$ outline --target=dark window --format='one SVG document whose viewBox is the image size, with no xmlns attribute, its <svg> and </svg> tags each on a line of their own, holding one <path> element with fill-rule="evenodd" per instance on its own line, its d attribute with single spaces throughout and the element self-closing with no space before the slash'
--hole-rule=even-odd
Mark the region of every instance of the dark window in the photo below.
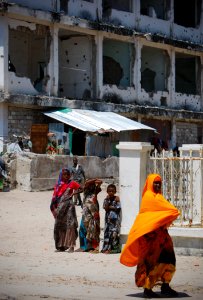
<svg viewBox="0 0 203 300">
<path fill-rule="evenodd" d="M 170 9 L 170 0 L 141 0 L 140 3 L 140 12 L 143 16 L 144 15 L 151 17 L 155 17 L 159 19 L 167 20 L 168 18 L 168 12 Z"/>
<path fill-rule="evenodd" d="M 176 53 L 175 68 L 175 75 L 176 73 L 175 80 L 175 87 L 176 92 L 190 94 L 199 94 L 199 80 L 197 74 L 199 73 L 198 70 L 200 66 L 200 64 L 199 57 L 194 57 L 189 55 L 177 54 Z"/>
<path fill-rule="evenodd" d="M 174 0 L 174 23 L 186 27 L 196 27 L 200 24 L 201 10 L 201 0 L 192 0 L 194 1 L 188 0 L 184 0 L 184 2 L 179 0 Z"/>
<path fill-rule="evenodd" d="M 118 10 L 123 11 L 131 12 L 131 0 L 103 0 L 102 2 L 103 8 L 103 12 L 105 12 L 105 11 L 110 9 L 114 9 Z"/>
</svg>

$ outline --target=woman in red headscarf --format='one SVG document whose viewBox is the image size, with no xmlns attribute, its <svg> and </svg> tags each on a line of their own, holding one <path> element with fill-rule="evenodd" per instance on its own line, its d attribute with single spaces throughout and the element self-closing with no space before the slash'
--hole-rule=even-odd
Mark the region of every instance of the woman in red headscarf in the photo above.
<svg viewBox="0 0 203 300">
<path fill-rule="evenodd" d="M 150 174 L 147 179 L 143 190 L 141 206 L 140 210 L 130 231 L 128 237 L 126 244 L 121 254 L 120 262 L 128 267 L 137 266 L 137 269 L 135 275 L 135 282 L 138 287 L 144 287 L 144 296 L 151 298 L 156 298 L 159 296 L 151 289 L 161 281 L 161 293 L 167 296 L 176 296 L 179 294 L 171 288 L 169 284 L 175 272 L 175 268 L 176 262 L 172 239 L 169 235 L 167 229 L 178 216 L 179 212 L 174 206 L 165 199 L 161 193 L 161 185 L 162 181 L 160 175 L 156 174 Z"/>
<path fill-rule="evenodd" d="M 64 251 L 68 249 L 68 252 L 74 252 L 74 248 L 76 244 L 76 240 L 78 236 L 78 232 L 77 231 L 78 225 L 75 207 L 74 203 L 72 198 L 75 193 L 79 193 L 83 190 L 81 186 L 76 182 L 71 179 L 71 171 L 67 168 L 63 168 L 60 172 L 58 181 L 54 188 L 54 191 L 50 207 L 52 213 L 55 219 L 54 232 L 55 247 L 59 251 Z"/>
</svg>

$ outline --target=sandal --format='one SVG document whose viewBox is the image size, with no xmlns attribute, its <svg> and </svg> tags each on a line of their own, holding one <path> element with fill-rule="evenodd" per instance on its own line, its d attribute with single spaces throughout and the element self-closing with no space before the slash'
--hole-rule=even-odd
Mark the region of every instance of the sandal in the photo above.
<svg viewBox="0 0 203 300">
<path fill-rule="evenodd" d="M 102 253 L 106 254 L 110 254 L 112 252 L 109 250 L 107 250 Z"/>
<path fill-rule="evenodd" d="M 88 251 L 93 254 L 98 254 L 99 252 L 99 250 L 97 249 L 93 249 L 95 250 Z"/>
<path fill-rule="evenodd" d="M 75 252 L 84 252 L 86 251 L 81 248 L 77 248 L 79 249 L 75 250 Z"/>
<path fill-rule="evenodd" d="M 72 248 L 68 248 L 70 249 L 66 252 L 70 253 L 73 253 L 74 252 L 74 248 L 70 247 Z"/>
</svg>

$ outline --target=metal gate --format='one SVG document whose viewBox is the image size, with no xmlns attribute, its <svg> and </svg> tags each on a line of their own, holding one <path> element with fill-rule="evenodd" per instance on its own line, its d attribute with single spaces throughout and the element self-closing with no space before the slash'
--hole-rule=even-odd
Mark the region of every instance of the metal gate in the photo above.
<svg viewBox="0 0 203 300">
<path fill-rule="evenodd" d="M 153 173 L 157 173 L 161 175 L 163 182 L 162 187 L 162 191 L 165 198 L 172 203 L 178 208 L 180 212 L 180 216 L 174 223 L 175 225 L 188 226 L 201 226 L 202 224 L 203 191 L 202 187 L 203 173 L 203 156 L 201 150 L 198 157 L 193 157 L 193 154 L 191 150 L 189 156 L 183 156 L 181 152 L 179 157 L 172 156 L 174 152 L 164 151 L 160 154 L 155 151 L 153 155 L 149 157 L 149 162 L 147 165 L 147 174 Z"/>
</svg>

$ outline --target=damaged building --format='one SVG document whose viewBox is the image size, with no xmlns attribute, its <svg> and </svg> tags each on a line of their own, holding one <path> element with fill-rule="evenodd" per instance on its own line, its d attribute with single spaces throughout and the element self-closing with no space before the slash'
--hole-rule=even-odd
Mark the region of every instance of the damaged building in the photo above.
<svg viewBox="0 0 203 300">
<path fill-rule="evenodd" d="M 164 141 L 168 148 L 189 144 L 203 143 L 203 0 L 188 1 L 166 0 L 128 0 L 123 1 L 89 0 L 51 0 L 43 1 L 14 0 L 0 2 L 0 152 L 2 151 L 4 142 L 15 135 L 29 134 L 39 126 L 38 139 L 43 131 L 47 132 L 47 125 L 56 122 L 44 113 L 65 108 L 91 110 L 116 113 L 156 129 L 160 140 Z M 71 134 L 81 136 L 76 128 Z M 70 129 L 66 123 L 64 131 Z"/>
</svg>

